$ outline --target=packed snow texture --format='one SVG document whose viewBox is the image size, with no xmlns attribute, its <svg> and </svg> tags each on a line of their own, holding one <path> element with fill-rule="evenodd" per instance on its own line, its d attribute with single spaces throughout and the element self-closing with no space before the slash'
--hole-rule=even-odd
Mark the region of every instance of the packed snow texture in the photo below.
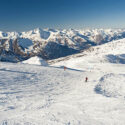
<svg viewBox="0 0 125 125">
<path fill-rule="evenodd" d="M 26 60 L 21 63 L 31 64 L 38 65 L 47 66 L 48 65 L 46 61 L 39 57 L 35 56 L 36 57 L 32 57 L 27 60 Z"/>
<path fill-rule="evenodd" d="M 124 117 L 125 113 L 125 108 L 124 99 L 122 98 L 114 99 L 116 98 L 108 98 L 99 94 L 98 94 L 93 90 L 98 83 L 100 78 L 105 74 L 103 70 L 99 70 L 104 68 L 106 72 L 115 72 L 119 73 L 124 72 L 125 75 L 125 69 L 123 68 L 124 64 L 110 65 L 111 70 L 106 70 L 107 64 L 99 65 L 92 71 L 85 70 L 84 72 L 79 70 L 73 69 L 66 69 L 65 72 L 63 68 L 49 67 L 45 67 L 32 65 L 22 64 L 16 64 L 18 65 L 7 63 L 0 63 L 1 67 L 0 72 L 0 122 L 1 125 L 44 125 L 94 125 L 124 125 L 125 121 Z M 85 80 L 86 75 L 89 78 L 86 84 Z M 120 78 L 124 80 L 121 76 Z M 86 68 L 88 67 L 86 64 Z M 122 80 L 119 81 L 122 82 Z"/>
</svg>

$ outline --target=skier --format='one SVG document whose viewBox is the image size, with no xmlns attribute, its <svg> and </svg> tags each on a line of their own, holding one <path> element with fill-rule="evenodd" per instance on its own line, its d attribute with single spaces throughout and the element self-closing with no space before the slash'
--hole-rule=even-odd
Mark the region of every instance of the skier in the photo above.
<svg viewBox="0 0 125 125">
<path fill-rule="evenodd" d="M 88 81 L 88 77 L 86 77 L 85 80 L 86 83 Z"/>
<path fill-rule="evenodd" d="M 67 69 L 66 65 L 65 67 L 64 65 L 64 71 Z"/>
</svg>

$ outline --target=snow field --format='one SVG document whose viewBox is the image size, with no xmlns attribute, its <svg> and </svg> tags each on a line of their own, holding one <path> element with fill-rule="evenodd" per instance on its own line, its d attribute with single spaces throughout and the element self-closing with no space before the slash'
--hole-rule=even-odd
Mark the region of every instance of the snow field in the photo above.
<svg viewBox="0 0 125 125">
<path fill-rule="evenodd" d="M 19 120 L 16 124 L 19 122 L 21 124 L 22 119 L 27 119 L 40 118 L 45 117 L 45 115 L 43 112 L 44 116 L 41 116 L 42 111 L 47 109 L 54 103 L 56 103 L 57 98 L 60 98 L 60 96 L 69 92 L 73 89 L 74 85 L 72 88 L 71 84 L 75 84 L 75 73 L 64 72 L 62 68 L 62 70 L 60 70 L 56 68 L 49 68 L 34 66 L 30 66 L 26 65 L 18 64 L 18 66 L 14 66 L 13 63 L 11 66 L 4 68 L 5 64 L 2 69 L 1 67 L 0 73 L 1 71 L 1 79 L 0 84 L 1 82 L 0 91 L 1 89 L 0 95 L 0 99 L 1 103 L 0 108 L 1 111 L 0 116 L 0 120 L 5 121 L 7 120 L 7 124 L 12 123 L 12 124 L 17 121 L 18 118 Z M 34 112 L 38 112 L 36 113 L 34 115 Z M 6 78 L 5 80 L 5 76 L 6 74 Z M 47 115 L 46 118 L 49 115 L 45 114 Z M 47 119 L 44 120 L 47 121 Z"/>
<path fill-rule="evenodd" d="M 0 124 L 5 125 L 48 125 L 94 125 L 92 124 L 101 125 L 108 125 L 112 124 L 124 125 L 125 121 L 124 118 L 125 110 L 125 106 L 124 99 L 118 98 L 108 98 L 100 94 L 96 93 L 95 86 L 99 83 L 99 79 L 105 75 L 105 73 L 110 72 L 114 69 L 114 71 L 120 72 L 123 65 L 110 65 L 111 68 L 103 72 L 102 68 L 106 70 L 107 65 L 104 64 L 97 67 L 92 71 L 80 71 L 73 69 L 67 69 L 65 72 L 64 69 L 53 67 L 45 67 L 23 64 L 17 64 L 17 65 L 9 63 L 0 63 L 1 67 L 0 72 L 1 73 L 0 78 Z M 84 82 L 86 75 L 89 79 L 87 83 Z"/>
</svg>

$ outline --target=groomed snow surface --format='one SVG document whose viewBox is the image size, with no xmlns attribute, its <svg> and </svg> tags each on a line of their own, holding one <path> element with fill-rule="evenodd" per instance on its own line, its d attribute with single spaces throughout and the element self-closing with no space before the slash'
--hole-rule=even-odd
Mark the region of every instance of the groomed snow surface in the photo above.
<svg viewBox="0 0 125 125">
<path fill-rule="evenodd" d="M 56 63 L 50 66 L 29 65 L 29 62 L 33 62 L 28 60 L 28 64 L 24 64 L 0 63 L 0 125 L 125 125 L 125 68 L 125 64 L 113 63 L 109 62 L 104 58 L 109 54 L 124 54 L 119 49 L 118 53 L 113 53 L 110 49 L 110 52 L 105 54 L 103 53 L 98 54 L 95 56 L 94 52 L 86 54 L 85 56 L 74 58 Z M 85 82 L 85 77 L 88 76 L 88 82 Z M 68 67 L 64 72 L 63 66 Z M 100 46 L 101 50 L 104 48 Z M 123 41 L 121 45 L 124 45 Z M 38 59 L 37 57 L 34 58 Z"/>
</svg>

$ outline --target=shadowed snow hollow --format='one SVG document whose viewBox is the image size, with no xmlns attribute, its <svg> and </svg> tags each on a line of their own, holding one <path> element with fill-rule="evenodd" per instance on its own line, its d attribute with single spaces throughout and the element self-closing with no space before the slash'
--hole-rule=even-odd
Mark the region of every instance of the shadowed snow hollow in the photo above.
<svg viewBox="0 0 125 125">
<path fill-rule="evenodd" d="M 109 62 L 114 63 L 118 63 L 125 64 L 125 54 L 115 55 L 110 54 L 105 57 L 107 58 Z"/>
<path fill-rule="evenodd" d="M 46 61 L 39 57 L 35 56 L 36 57 L 31 57 L 31 58 L 22 62 L 22 63 L 31 64 L 38 65 L 47 66 L 48 65 Z"/>
<path fill-rule="evenodd" d="M 125 98 L 125 74 L 111 74 L 113 73 L 105 75 L 100 79 L 100 80 L 98 85 L 96 85 L 95 90 L 96 92 L 105 95 L 103 96 L 112 97 L 117 97 L 117 98 L 121 97 Z"/>
<path fill-rule="evenodd" d="M 33 49 L 33 42 L 31 40 L 27 39 L 21 39 L 21 37 L 18 41 L 19 46 L 25 51 L 32 51 Z"/>
</svg>

